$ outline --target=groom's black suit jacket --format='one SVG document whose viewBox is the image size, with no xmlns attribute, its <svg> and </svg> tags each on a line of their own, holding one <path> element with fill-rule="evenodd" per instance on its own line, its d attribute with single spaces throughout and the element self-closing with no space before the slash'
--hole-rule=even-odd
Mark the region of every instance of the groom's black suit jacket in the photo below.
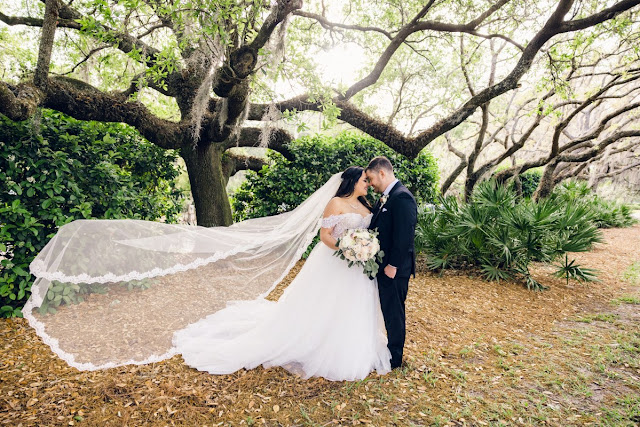
<svg viewBox="0 0 640 427">
<path fill-rule="evenodd" d="M 369 229 L 377 228 L 379 233 L 378 237 L 381 248 L 384 252 L 383 260 L 378 274 L 384 274 L 383 270 L 386 265 L 391 265 L 397 268 L 396 278 L 407 278 L 415 274 L 415 259 L 414 238 L 417 219 L 417 204 L 411 192 L 398 181 L 391 190 L 385 204 L 381 206 L 380 201 L 374 206 L 372 219 Z"/>
</svg>

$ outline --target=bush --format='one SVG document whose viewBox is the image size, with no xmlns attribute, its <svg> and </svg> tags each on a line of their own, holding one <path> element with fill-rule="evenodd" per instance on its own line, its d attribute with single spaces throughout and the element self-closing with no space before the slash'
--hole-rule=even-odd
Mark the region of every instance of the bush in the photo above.
<svg viewBox="0 0 640 427">
<path fill-rule="evenodd" d="M 520 180 L 522 189 L 522 197 L 527 198 L 532 197 L 534 193 L 538 186 L 542 176 L 542 171 L 538 169 L 532 169 L 534 170 L 529 170 L 518 176 Z"/>
<path fill-rule="evenodd" d="M 32 279 L 27 268 L 35 256 L 55 233 L 59 227 L 75 219 L 88 218 L 131 218 L 153 220 L 163 218 L 169 222 L 176 221 L 181 209 L 181 193 L 173 184 L 180 171 L 175 165 L 176 153 L 158 148 L 142 138 L 134 129 L 125 125 L 78 121 L 57 112 L 43 110 L 40 118 L 35 121 L 14 122 L 0 115 L 0 182 L 3 188 L 0 192 L 0 299 L 0 310 L 3 317 L 20 315 L 20 309 L 28 297 Z"/>
<path fill-rule="evenodd" d="M 277 153 L 270 154 L 271 165 L 263 167 L 261 171 L 248 173 L 247 178 L 231 199 L 235 221 L 272 215 L 292 210 L 329 179 L 334 174 L 354 165 L 366 167 L 371 158 L 380 155 L 388 156 L 394 166 L 396 176 L 412 191 L 419 203 L 428 203 L 433 201 L 437 193 L 438 173 L 436 161 L 429 152 L 423 152 L 415 159 L 411 160 L 397 153 L 379 141 L 365 135 L 353 132 L 344 132 L 335 137 L 319 135 L 311 137 L 304 137 L 290 143 L 288 147 L 292 154 L 292 161 L 287 160 Z"/>
<path fill-rule="evenodd" d="M 533 279 L 529 271 L 531 261 L 552 262 L 560 258 L 567 252 L 577 252 L 589 250 L 592 244 L 601 240 L 601 234 L 597 228 L 588 205 L 577 201 L 569 202 L 558 197 L 549 198 L 537 203 L 530 199 L 518 200 L 513 190 L 492 181 L 486 181 L 475 187 L 471 202 L 460 205 L 455 198 L 441 198 L 434 211 L 420 209 L 416 237 L 416 250 L 427 255 L 427 266 L 432 269 L 457 268 L 478 268 L 487 280 L 523 280 L 529 289 L 542 290 L 543 286 Z M 579 266 L 565 258 L 558 272 L 571 278 L 579 280 L 594 280 L 593 271 Z"/>
<path fill-rule="evenodd" d="M 610 228 L 629 227 L 637 222 L 632 216 L 632 210 L 630 206 L 611 201 L 606 200 L 593 193 L 585 182 L 581 181 L 567 181 L 557 186 L 552 193 L 551 197 L 570 203 L 580 202 L 588 205 L 590 210 L 590 214 L 597 227 L 602 228 Z"/>
</svg>

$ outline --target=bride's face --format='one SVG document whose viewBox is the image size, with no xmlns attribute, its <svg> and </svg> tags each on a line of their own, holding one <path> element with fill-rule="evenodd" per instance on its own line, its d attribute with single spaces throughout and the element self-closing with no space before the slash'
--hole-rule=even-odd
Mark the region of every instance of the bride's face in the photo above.
<svg viewBox="0 0 640 427">
<path fill-rule="evenodd" d="M 360 178 L 354 187 L 354 193 L 357 197 L 362 196 L 366 196 L 368 191 L 369 183 L 369 181 L 365 172 L 363 172 Z"/>
</svg>

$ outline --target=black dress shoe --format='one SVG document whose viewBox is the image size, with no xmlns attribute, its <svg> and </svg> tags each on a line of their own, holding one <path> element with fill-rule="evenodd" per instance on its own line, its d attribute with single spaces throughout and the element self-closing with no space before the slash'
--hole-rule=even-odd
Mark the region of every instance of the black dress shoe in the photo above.
<svg viewBox="0 0 640 427">
<path fill-rule="evenodd" d="M 398 365 L 399 364 L 392 364 L 391 367 L 392 370 L 408 367 L 408 365 L 406 361 L 403 361 L 402 363 Z"/>
</svg>

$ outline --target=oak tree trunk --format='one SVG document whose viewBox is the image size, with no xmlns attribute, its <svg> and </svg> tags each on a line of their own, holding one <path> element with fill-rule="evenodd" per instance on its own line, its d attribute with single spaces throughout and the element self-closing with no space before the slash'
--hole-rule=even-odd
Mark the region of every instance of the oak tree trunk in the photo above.
<svg viewBox="0 0 640 427">
<path fill-rule="evenodd" d="M 518 197 L 521 198 L 523 197 L 523 191 L 522 182 L 519 175 L 516 175 L 513 180 L 514 189 Z"/>
<path fill-rule="evenodd" d="M 533 199 L 536 201 L 538 201 L 548 197 L 554 189 L 555 185 L 554 174 L 558 165 L 558 160 L 553 160 L 547 164 L 545 168 L 536 191 L 534 192 Z"/>
<path fill-rule="evenodd" d="M 197 216 L 197 222 L 199 226 L 209 227 L 222 225 L 227 226 L 232 224 L 232 213 L 226 189 L 226 180 L 223 171 L 223 149 L 215 144 L 208 144 L 203 147 L 183 147 L 180 152 L 186 164 Z"/>
<path fill-rule="evenodd" d="M 466 202 L 470 202 L 471 198 L 472 198 L 473 190 L 478 181 L 479 177 L 474 174 L 469 174 L 465 180 L 464 195 L 464 199 Z"/>
</svg>

